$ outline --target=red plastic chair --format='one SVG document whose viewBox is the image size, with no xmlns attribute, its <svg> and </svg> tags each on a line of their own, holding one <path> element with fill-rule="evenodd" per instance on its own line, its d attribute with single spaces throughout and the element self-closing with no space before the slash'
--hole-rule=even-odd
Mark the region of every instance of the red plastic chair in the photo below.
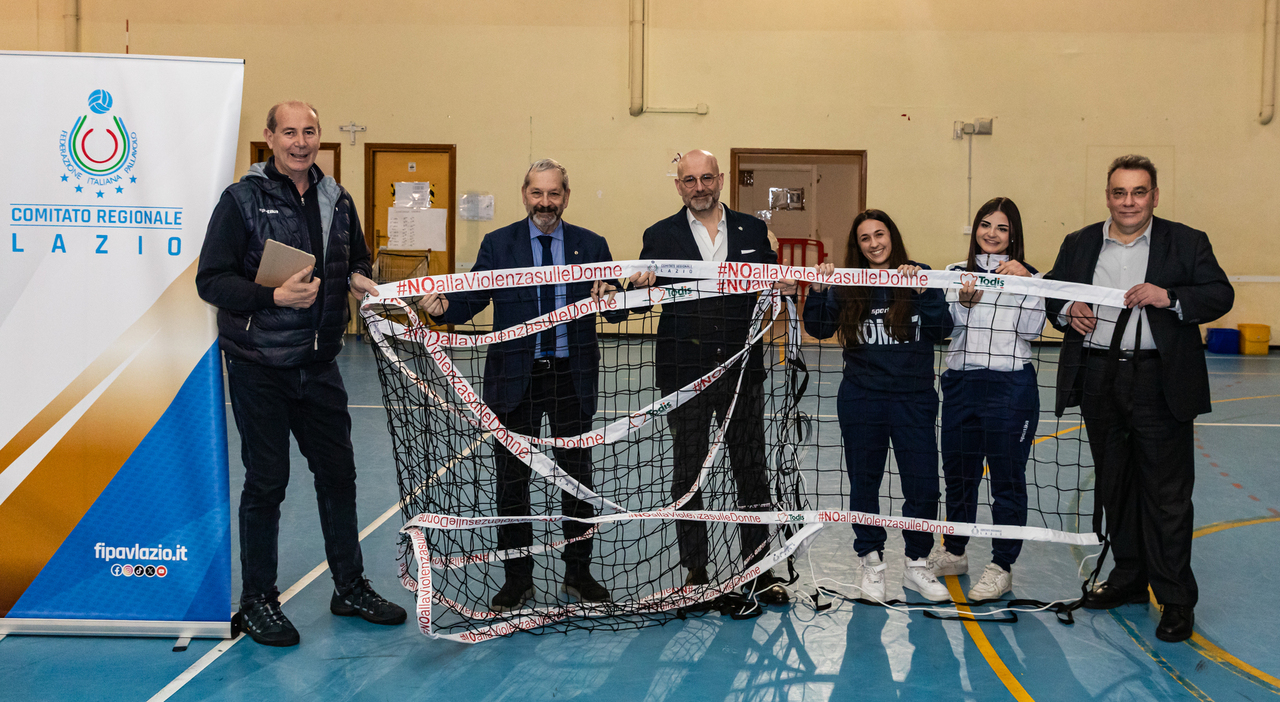
<svg viewBox="0 0 1280 702">
<path fill-rule="evenodd" d="M 827 255 L 822 241 L 813 239 L 789 238 L 778 238 L 778 261 L 780 265 L 803 267 L 809 267 L 826 261 Z M 799 282 L 799 302 L 802 309 L 806 295 L 809 282 Z"/>
</svg>

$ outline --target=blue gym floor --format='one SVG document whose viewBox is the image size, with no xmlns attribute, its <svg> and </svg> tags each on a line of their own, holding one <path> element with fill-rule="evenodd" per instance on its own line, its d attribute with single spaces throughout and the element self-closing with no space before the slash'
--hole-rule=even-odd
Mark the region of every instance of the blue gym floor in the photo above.
<svg viewBox="0 0 1280 702">
<path fill-rule="evenodd" d="M 387 629 L 328 613 L 329 572 L 316 572 L 323 556 L 310 477 L 295 450 L 294 482 L 281 519 L 280 588 L 289 588 L 284 609 L 302 635 L 300 647 L 274 650 L 251 641 L 195 640 L 185 652 L 172 652 L 173 639 L 10 637 L 0 639 L 0 700 L 543 700 L 962 700 L 1259 700 L 1280 698 L 1280 656 L 1270 598 L 1280 577 L 1280 487 L 1274 472 L 1280 422 L 1280 354 L 1265 357 L 1209 356 L 1215 411 L 1198 419 L 1195 566 L 1201 592 L 1193 640 L 1169 645 L 1153 637 L 1159 611 L 1152 605 L 1129 605 L 1110 612 L 1077 611 L 1074 626 L 1064 626 L 1051 614 L 1020 615 L 1014 624 L 945 622 L 840 600 L 820 614 L 803 601 L 742 622 L 712 614 L 643 630 L 540 636 L 524 634 L 470 646 L 427 639 L 412 624 Z M 376 589 L 409 609 L 412 599 L 395 578 L 396 531 L 400 525 L 391 445 L 372 352 L 365 343 L 349 343 L 340 359 L 353 415 L 366 567 Z M 1015 568 L 1014 595 L 1047 600 L 1077 596 L 1079 551 L 1057 544 L 1028 543 Z M 849 584 L 857 577 L 847 528 L 828 527 L 799 567 L 802 586 L 816 575 Z M 242 475 L 234 426 L 231 422 L 233 516 Z M 890 557 L 889 596 L 900 596 L 900 559 Z M 980 540 L 969 550 L 975 575 L 986 562 Z M 966 576 L 947 579 L 957 597 L 969 588 Z M 233 593 L 239 590 L 238 553 L 233 553 Z M 900 537 L 891 536 L 888 552 L 901 554 Z"/>
</svg>

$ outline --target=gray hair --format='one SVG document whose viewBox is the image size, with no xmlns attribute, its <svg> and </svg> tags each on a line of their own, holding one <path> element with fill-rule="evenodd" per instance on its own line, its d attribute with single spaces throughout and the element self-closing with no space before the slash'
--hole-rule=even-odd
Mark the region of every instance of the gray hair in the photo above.
<svg viewBox="0 0 1280 702">
<path fill-rule="evenodd" d="M 1144 170 L 1149 174 L 1151 183 L 1153 189 L 1157 187 L 1157 170 L 1151 160 L 1144 156 L 1135 154 L 1130 154 L 1116 158 L 1111 164 L 1107 174 L 1107 181 L 1109 186 L 1110 178 L 1116 170 Z"/>
<path fill-rule="evenodd" d="M 528 188 L 532 174 L 536 172 L 543 172 L 553 170 L 558 170 L 561 177 L 561 186 L 565 191 L 569 191 L 569 183 L 567 171 L 561 164 L 553 159 L 545 158 L 534 162 L 527 172 L 522 186 L 522 190 Z"/>
</svg>

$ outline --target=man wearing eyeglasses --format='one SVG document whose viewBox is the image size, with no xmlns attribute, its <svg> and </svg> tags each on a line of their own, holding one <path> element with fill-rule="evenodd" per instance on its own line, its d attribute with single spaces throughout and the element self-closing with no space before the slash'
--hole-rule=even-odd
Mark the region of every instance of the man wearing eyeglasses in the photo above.
<svg viewBox="0 0 1280 702">
<path fill-rule="evenodd" d="M 553 437 L 573 437 L 590 431 L 597 406 L 599 351 L 594 314 L 523 337 L 488 346 L 484 368 L 483 399 L 506 429 L 527 436 L 538 436 L 546 415 Z M 562 220 L 571 194 L 566 167 L 550 158 L 536 161 L 527 170 L 521 192 L 528 217 L 485 235 L 471 271 L 598 263 L 612 260 L 607 241 L 596 233 Z M 417 304 L 437 323 L 464 324 L 493 303 L 493 329 L 508 329 L 586 298 L 612 300 L 615 287 L 603 281 L 598 281 L 425 295 Z M 561 589 L 583 603 L 611 602 L 611 592 L 590 574 L 594 540 L 587 522 L 565 521 L 562 530 L 568 542 L 560 553 L 565 565 Z M 530 486 L 532 468 L 494 439 L 495 494 L 498 516 L 529 516 L 531 507 Z M 490 601 L 495 613 L 519 610 L 535 595 L 534 556 L 527 554 L 503 560 L 505 583 Z M 591 448 L 550 448 L 558 467 L 588 490 L 594 490 Z M 522 522 L 497 527 L 497 551 L 508 553 L 533 546 L 533 524 Z M 593 504 L 567 491 L 562 493 L 562 514 L 581 520 L 595 515 Z M 625 320 L 625 309 L 602 314 L 608 322 Z"/>
<path fill-rule="evenodd" d="M 1193 420 L 1211 409 L 1206 363 L 1198 325 L 1214 321 L 1231 309 L 1235 294 L 1203 231 L 1152 216 L 1159 199 L 1156 167 L 1144 156 L 1130 155 L 1117 158 L 1109 167 L 1106 197 L 1111 217 L 1067 236 L 1048 278 L 1126 290 L 1123 308 L 1092 306 L 1079 301 L 1046 300 L 1049 318 L 1064 335 L 1057 380 L 1057 415 L 1078 404 L 1086 426 L 1097 479 L 1095 530 L 1101 530 L 1100 510 L 1105 516 L 1115 565 L 1107 579 L 1085 596 L 1084 608 L 1109 609 L 1125 604 L 1147 602 L 1148 585 L 1164 611 L 1155 633 L 1160 640 L 1175 642 L 1191 637 L 1198 592 L 1190 562 L 1193 521 Z"/>
<path fill-rule="evenodd" d="M 695 397 L 667 415 L 674 446 L 672 496 L 677 500 L 690 490 L 710 450 L 709 431 L 712 415 L 729 424 L 724 438 L 737 491 L 737 504 L 727 508 L 745 511 L 767 511 L 772 508 L 766 473 L 763 418 L 763 345 L 756 343 L 746 358 L 746 375 L 738 388 L 741 360 Z M 719 202 L 724 180 L 715 155 L 701 150 L 684 154 L 678 161 L 675 186 L 686 207 L 644 231 L 641 260 L 660 259 L 777 263 L 763 220 L 729 209 Z M 752 320 L 757 294 L 740 294 L 664 305 L 657 329 L 655 378 L 661 392 L 667 396 L 714 370 L 743 348 L 753 329 Z M 686 585 L 709 585 L 707 529 L 705 522 L 679 520 L 676 524 L 681 563 L 687 570 Z M 739 525 L 743 562 L 750 565 L 767 554 L 768 527 L 763 525 Z M 746 587 L 764 603 L 781 604 L 790 599 L 768 570 Z M 686 511 L 703 509 L 701 491 L 684 504 Z M 653 273 L 641 275 L 638 284 L 654 284 Z M 727 415 L 736 390 L 739 394 L 731 416 Z M 677 281 L 658 279 L 663 286 Z"/>
</svg>

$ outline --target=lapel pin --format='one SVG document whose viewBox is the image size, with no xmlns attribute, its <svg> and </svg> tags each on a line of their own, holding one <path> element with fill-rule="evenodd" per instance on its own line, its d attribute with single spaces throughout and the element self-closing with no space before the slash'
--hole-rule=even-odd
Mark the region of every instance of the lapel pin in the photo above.
<svg viewBox="0 0 1280 702">
<path fill-rule="evenodd" d="M 574 255 L 578 255 L 580 253 L 576 250 L 572 253 L 574 253 Z"/>
<path fill-rule="evenodd" d="M 742 226 L 739 226 L 737 227 L 740 232 L 743 229 Z"/>
</svg>

